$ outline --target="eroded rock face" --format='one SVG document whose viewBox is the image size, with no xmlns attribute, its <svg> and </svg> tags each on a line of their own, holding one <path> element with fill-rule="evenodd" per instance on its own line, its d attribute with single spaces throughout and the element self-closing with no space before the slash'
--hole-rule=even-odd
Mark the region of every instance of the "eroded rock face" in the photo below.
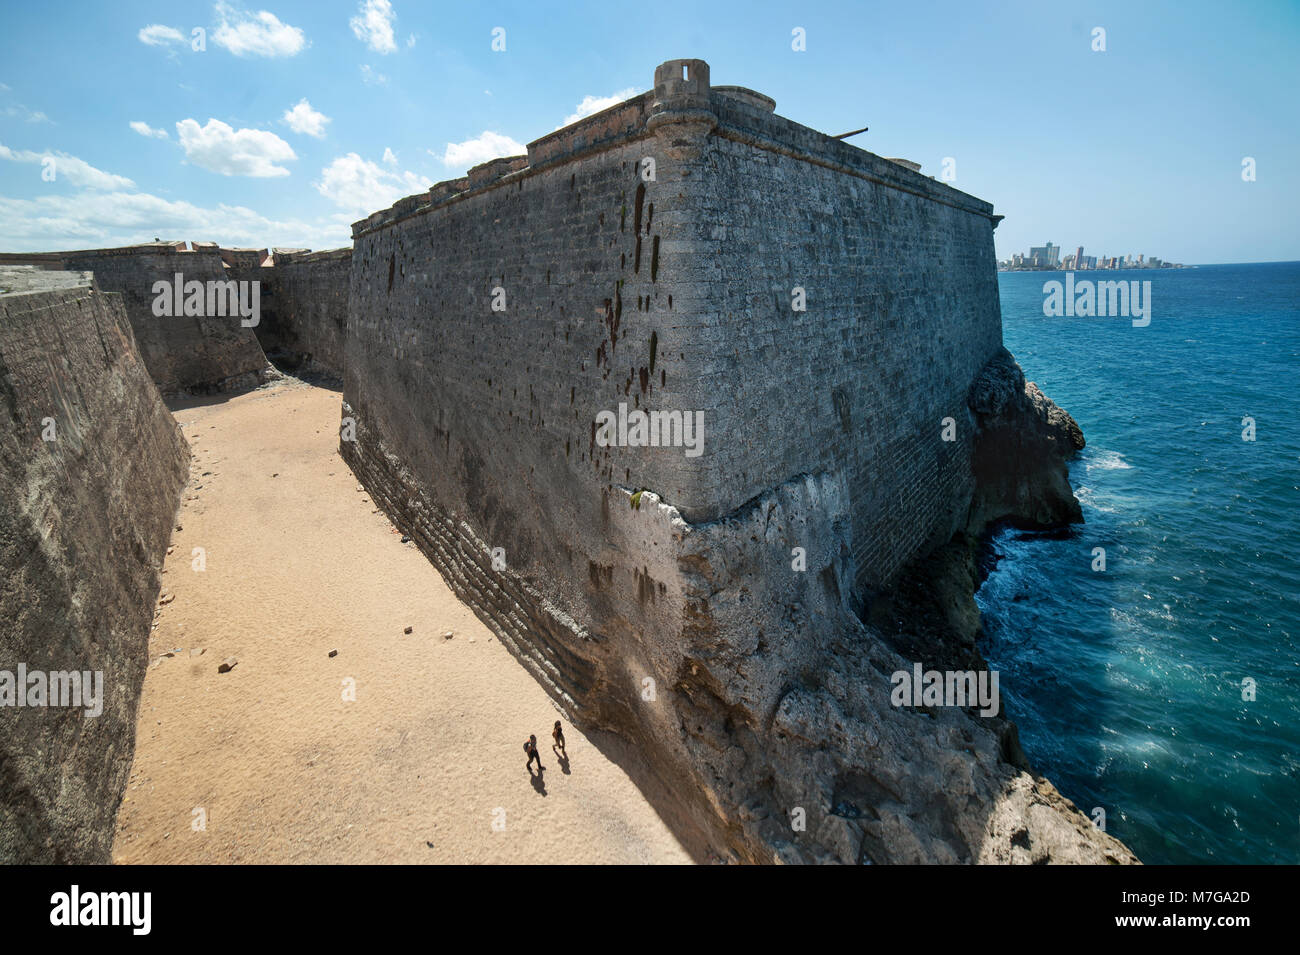
<svg viewBox="0 0 1300 955">
<path fill-rule="evenodd" d="M 1131 863 L 1137 861 L 1121 843 L 1100 831 L 1044 779 L 1026 772 L 1013 725 L 1000 716 L 982 718 L 971 709 L 898 707 L 891 702 L 891 675 L 921 661 L 927 669 L 954 665 L 938 652 L 910 658 L 895 651 L 882 633 L 863 624 L 848 608 L 847 522 L 843 484 L 827 475 L 793 481 L 722 521 L 691 527 L 659 501 L 642 494 L 641 508 L 659 509 L 659 519 L 677 527 L 680 565 L 691 572 L 685 594 L 690 622 L 676 645 L 658 647 L 662 667 L 675 667 L 676 681 L 641 717 L 659 742 L 665 771 L 688 769 L 703 794 L 693 818 L 719 836 L 733 858 L 746 862 L 865 863 Z M 807 574 L 791 573 L 784 556 L 811 541 Z M 965 666 L 984 666 L 975 656 Z"/>
<path fill-rule="evenodd" d="M 12 694 L 29 688 L 8 684 L 8 705 L 0 706 L 0 863 L 108 863 L 115 820 L 132 761 L 139 695 L 147 663 L 147 644 L 161 564 L 188 469 L 189 451 L 138 353 L 120 298 L 84 287 L 0 296 L 0 570 L 0 672 L 102 674 L 100 704 L 16 707 Z"/>
<path fill-rule="evenodd" d="M 1003 716 L 981 717 L 972 709 L 894 707 L 889 675 L 921 662 L 926 669 L 987 669 L 977 650 L 975 537 L 991 519 L 1011 519 L 1045 527 L 1078 519 L 1079 511 L 1066 477 L 1066 459 L 1084 444 L 1075 421 L 1025 379 L 1004 349 L 973 383 L 970 402 L 979 427 L 974 458 L 978 475 L 967 529 L 908 569 L 866 625 L 849 610 L 848 496 L 841 480 L 824 475 L 786 484 L 724 520 L 678 530 L 689 625 L 683 633 L 670 719 L 659 720 L 661 734 L 679 726 L 683 744 L 672 762 L 693 767 L 706 797 L 696 819 L 722 831 L 730 852 L 743 861 L 878 863 L 1136 863 L 1124 845 L 1099 830 L 1045 779 L 1030 772 L 1013 724 Z M 794 546 L 807 547 L 808 573 L 791 573 L 786 560 Z M 794 814 L 801 809 L 806 831 L 794 829 Z"/>
<path fill-rule="evenodd" d="M 976 534 L 993 521 L 1006 520 L 1030 530 L 1083 522 L 1080 508 L 1069 485 L 1066 460 L 1085 445 L 1082 432 L 1071 416 L 1048 398 L 1031 382 L 1026 382 L 1019 366 L 1007 350 L 1001 349 L 971 386 L 969 405 L 977 420 L 977 443 L 972 465 L 978 483 L 966 528 Z"/>
</svg>

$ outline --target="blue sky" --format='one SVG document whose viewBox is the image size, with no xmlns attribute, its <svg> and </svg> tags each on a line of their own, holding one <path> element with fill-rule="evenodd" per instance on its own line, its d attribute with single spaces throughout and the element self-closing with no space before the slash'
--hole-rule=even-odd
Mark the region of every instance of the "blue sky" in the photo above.
<svg viewBox="0 0 1300 955">
<path fill-rule="evenodd" d="M 911 158 L 932 176 L 952 157 L 956 187 L 988 200 L 1006 217 L 996 234 L 999 258 L 1049 240 L 1091 254 L 1145 253 L 1188 263 L 1300 259 L 1300 107 L 1300 3 L 1120 3 L 685 3 L 419 3 L 409 0 L 230 3 L 141 2 L 8 4 L 0 44 L 0 251 L 104 246 L 163 237 L 255 246 L 335 247 L 350 242 L 350 222 L 497 154 L 509 154 L 578 115 L 650 86 L 655 65 L 669 58 L 698 57 L 710 62 L 713 83 L 749 86 L 775 98 L 779 114 L 832 134 L 870 125 L 853 143 L 882 155 Z M 1106 51 L 1092 50 L 1094 27 L 1105 28 Z M 1255 159 L 1256 181 L 1242 180 L 1243 158 Z M 806 51 L 790 48 L 795 27 L 806 31 Z M 492 51 L 495 27 L 505 28 L 505 51 Z M 193 29 L 203 28 L 205 50 L 192 50 Z M 53 156 L 54 181 L 42 178 Z"/>
</svg>

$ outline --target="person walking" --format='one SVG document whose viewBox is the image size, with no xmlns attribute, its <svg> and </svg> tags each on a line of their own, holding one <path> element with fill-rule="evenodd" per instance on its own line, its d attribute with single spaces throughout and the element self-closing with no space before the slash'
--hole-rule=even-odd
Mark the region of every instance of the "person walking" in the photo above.
<svg viewBox="0 0 1300 955">
<path fill-rule="evenodd" d="M 563 757 L 567 755 L 565 748 L 565 741 L 560 720 L 556 720 L 554 726 L 552 734 L 553 738 L 553 749 L 557 754 L 557 756 Z"/>
<path fill-rule="evenodd" d="M 536 759 L 540 773 L 545 767 L 541 764 L 540 757 L 536 742 L 536 738 L 534 734 L 530 734 L 528 741 L 525 742 L 524 749 L 528 756 L 528 760 L 526 767 L 531 774 L 531 768 L 533 760 Z"/>
</svg>

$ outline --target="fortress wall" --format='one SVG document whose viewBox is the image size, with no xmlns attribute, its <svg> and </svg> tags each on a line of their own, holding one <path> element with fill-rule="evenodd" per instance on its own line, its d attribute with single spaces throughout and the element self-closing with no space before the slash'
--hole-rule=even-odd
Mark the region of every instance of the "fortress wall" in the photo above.
<svg viewBox="0 0 1300 955">
<path fill-rule="evenodd" d="M 186 281 L 225 281 L 230 279 L 217 246 L 203 243 L 194 251 L 185 250 L 183 243 L 158 243 L 114 249 L 86 250 L 39 254 L 0 254 L 0 264 L 28 262 L 59 270 L 93 271 L 98 290 L 120 293 L 146 366 L 163 395 L 208 393 L 247 386 L 261 381 L 268 367 L 253 328 L 242 326 L 238 316 L 154 316 L 152 308 L 156 296 L 152 289 L 157 280 L 172 282 L 180 272 Z"/>
<path fill-rule="evenodd" d="M 802 472 L 843 472 L 848 478 L 857 586 L 868 591 L 884 587 L 907 561 L 949 538 L 964 521 L 974 484 L 970 465 L 975 424 L 966 401 L 972 381 L 1002 344 L 990 205 L 807 128 L 714 93 L 719 123 L 709 140 L 707 190 L 696 220 L 717 294 L 710 311 L 711 334 L 728 398 L 712 431 L 718 444 L 706 457 L 715 471 L 719 515 Z M 954 418 L 957 441 L 941 441 L 941 420 Z M 792 309 L 792 288 L 806 291 L 806 312 Z"/>
<path fill-rule="evenodd" d="M 579 724 L 617 731 L 665 786 L 673 826 L 745 861 L 960 861 L 1012 859 L 1019 830 L 1097 862 L 1116 845 L 1073 809 L 1051 803 L 1002 757 L 1004 723 L 892 707 L 887 673 L 907 665 L 851 612 L 850 593 L 886 581 L 900 563 L 963 523 L 970 506 L 972 421 L 966 399 L 977 370 L 1001 345 L 988 204 L 763 111 L 763 97 L 710 92 L 707 64 L 697 60 L 663 63 L 650 92 L 530 144 L 528 156 L 496 160 L 353 225 L 341 453 L 380 506 Z M 704 412 L 704 454 L 689 458 L 682 447 L 599 447 L 595 439 L 598 414 L 627 407 Z M 789 807 L 807 808 L 807 834 L 791 835 Z M 790 286 L 808 289 L 808 312 L 790 312 Z M 955 417 L 960 442 L 939 442 L 941 417 Z M 843 795 L 866 810 L 859 819 L 832 812 Z M 791 572 L 793 546 L 807 550 L 806 573 Z M 645 157 L 655 160 L 655 178 L 641 178 Z"/>
<path fill-rule="evenodd" d="M 948 256 L 973 272 L 985 247 L 992 276 L 989 206 L 826 137 L 708 91 L 706 65 L 701 85 L 643 95 L 529 145 L 529 158 L 496 160 L 354 225 L 344 407 L 357 432 L 340 450 L 373 496 L 572 714 L 638 741 L 648 762 L 671 778 L 686 768 L 700 784 L 681 797 L 699 830 L 716 832 L 731 814 L 737 775 L 715 752 L 738 705 L 769 720 L 791 674 L 854 623 L 847 608 L 857 528 L 879 535 L 865 552 L 867 567 L 899 564 L 940 527 L 959 522 L 957 500 L 969 490 L 969 430 L 952 450 L 938 441 L 939 409 L 967 425 L 965 366 L 1001 342 L 995 301 L 974 305 L 960 275 L 927 287 Z M 596 415 L 620 405 L 704 413 L 705 453 L 689 458 L 681 447 L 598 447 Z M 701 95 L 766 134 L 846 157 L 910 188 L 905 192 L 719 135 L 702 135 L 689 97 Z M 810 312 L 790 312 L 790 284 L 810 288 Z M 665 705 L 647 708 L 640 694 L 647 676 L 665 693 Z M 931 362 L 953 359 L 959 366 L 940 384 L 929 384 Z M 807 549 L 808 574 L 788 573 L 791 546 Z M 831 214 L 837 201 L 862 211 L 858 221 Z M 916 439 L 919 421 L 932 419 L 933 442 Z M 492 310 L 494 288 L 504 291 L 505 311 Z M 655 160 L 655 179 L 640 175 L 645 157 Z M 633 508 L 631 493 L 644 489 L 644 509 Z M 911 552 L 890 551 L 904 534 Z"/>
<path fill-rule="evenodd" d="M 147 661 L 147 643 L 163 557 L 188 469 L 189 450 L 141 360 L 121 298 L 82 286 L 0 296 L 0 571 L 5 582 L 0 594 L 0 671 L 103 671 L 103 712 L 87 719 L 82 708 L 0 706 L 0 863 L 106 863 L 133 753 L 138 702 Z"/>
<path fill-rule="evenodd" d="M 256 272 L 240 269 L 235 276 L 240 278 L 264 276 L 262 320 L 254 331 L 267 355 L 291 368 L 322 373 L 341 380 L 343 376 L 350 276 L 351 248 L 313 253 L 276 253 L 274 265 Z"/>
<path fill-rule="evenodd" d="M 354 226 L 344 415 L 356 419 L 357 442 L 342 442 L 342 452 L 370 490 L 469 601 L 509 635 L 556 694 L 584 706 L 611 696 L 591 691 L 607 657 L 634 655 L 611 636 L 670 627 L 673 613 L 647 629 L 645 557 L 618 526 L 631 511 L 624 488 L 654 488 L 670 501 L 695 499 L 697 471 L 678 448 L 621 450 L 596 446 L 593 423 L 599 411 L 627 406 L 713 407 L 713 385 L 689 370 L 696 353 L 694 317 L 675 303 L 697 297 L 679 280 L 676 256 L 662 250 L 652 264 L 657 237 L 684 234 L 683 209 L 695 183 L 680 181 L 651 204 L 637 172 L 641 157 L 661 152 L 654 137 L 629 138 L 589 153 L 587 139 L 644 111 L 641 99 L 590 118 L 566 142 L 544 141 L 549 157 L 539 169 L 511 170 L 512 161 L 489 163 L 458 184 L 442 185 Z M 648 365 L 651 331 L 657 332 L 656 381 L 642 385 L 637 369 Z M 508 573 L 493 571 L 489 552 L 502 547 Z M 493 288 L 504 290 L 505 311 L 492 311 Z"/>
</svg>

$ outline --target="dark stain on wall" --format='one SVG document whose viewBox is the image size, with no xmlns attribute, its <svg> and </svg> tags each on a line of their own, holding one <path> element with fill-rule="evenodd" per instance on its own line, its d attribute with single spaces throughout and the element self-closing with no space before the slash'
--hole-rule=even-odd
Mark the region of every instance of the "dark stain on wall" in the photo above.
<svg viewBox="0 0 1300 955">
<path fill-rule="evenodd" d="M 849 398 L 843 388 L 835 388 L 832 392 L 832 400 L 835 411 L 840 421 L 841 427 L 845 434 L 851 433 L 852 427 Z"/>
</svg>

